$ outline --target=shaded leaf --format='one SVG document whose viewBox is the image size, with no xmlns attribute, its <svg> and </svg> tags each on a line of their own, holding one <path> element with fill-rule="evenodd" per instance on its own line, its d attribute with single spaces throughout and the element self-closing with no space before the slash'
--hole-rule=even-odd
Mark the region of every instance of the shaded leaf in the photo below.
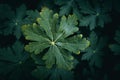
<svg viewBox="0 0 120 80">
<path fill-rule="evenodd" d="M 80 26 L 89 26 L 90 30 L 96 29 L 94 28 L 99 26 L 103 28 L 106 23 L 111 22 L 111 19 L 109 14 L 110 10 L 109 8 L 105 8 L 109 6 L 107 5 L 101 5 L 97 2 L 91 1 L 93 2 L 90 2 L 86 0 L 83 1 L 82 0 L 80 4 L 79 4 L 81 11 L 80 12 L 84 15 L 82 19 L 80 19 Z M 90 4 L 91 3 L 93 4 Z"/>
<path fill-rule="evenodd" d="M 22 46 L 24 46 L 21 42 L 17 41 L 17 43 L 16 41 L 12 47 L 11 47 L 0 49 L 0 74 L 7 76 L 5 75 L 9 76 L 5 78 L 9 78 L 9 80 L 17 80 L 15 79 L 19 80 L 23 79 L 22 80 L 28 79 L 31 77 L 27 78 L 29 77 L 26 77 L 31 75 L 27 73 L 31 72 L 32 66 L 30 66 L 27 62 L 29 58 L 29 54 L 24 51 L 24 47 Z M 28 67 L 29 65 L 29 69 Z M 24 79 L 23 78 L 24 76 Z"/>
<path fill-rule="evenodd" d="M 120 55 L 120 34 L 119 36 L 120 32 L 120 30 L 119 28 L 116 32 L 115 37 L 116 38 L 114 38 L 117 43 L 111 44 L 110 44 L 109 48 L 110 46 L 111 51 L 115 52 L 114 53 L 114 55 Z"/>
<path fill-rule="evenodd" d="M 73 80 L 73 76 L 72 72 L 68 71 L 55 68 L 53 69 L 48 69 L 43 66 L 38 66 L 37 69 L 32 72 L 33 76 L 34 76 L 38 79 L 43 80 L 47 79 L 50 80 Z"/>
<path fill-rule="evenodd" d="M 36 18 L 40 17 L 39 12 L 36 10 L 27 10 L 26 13 L 27 17 L 25 17 L 24 21 L 25 19 L 26 23 L 30 24 L 34 22 L 36 22 Z"/>
<path fill-rule="evenodd" d="M 103 37 L 100 38 L 100 40 L 95 32 L 91 32 L 90 37 L 89 35 L 89 40 L 91 44 L 90 43 L 90 47 L 89 47 L 84 51 L 87 53 L 83 54 L 82 59 L 82 60 L 86 60 L 89 61 L 89 65 L 91 66 L 95 66 L 94 65 L 99 68 L 102 67 L 103 59 L 103 55 L 104 53 L 103 48 L 106 46 L 107 38 Z"/>
<path fill-rule="evenodd" d="M 17 10 L 14 12 L 13 10 L 12 13 L 13 14 L 9 15 L 8 19 L 10 20 L 6 21 L 5 25 L 6 23 L 6 27 L 3 32 L 4 32 L 4 36 L 5 35 L 13 34 L 18 40 L 20 38 L 22 33 L 21 32 L 21 27 L 25 22 L 23 19 L 25 18 L 26 12 L 26 6 L 24 4 L 19 7 L 15 9 Z"/>
</svg>

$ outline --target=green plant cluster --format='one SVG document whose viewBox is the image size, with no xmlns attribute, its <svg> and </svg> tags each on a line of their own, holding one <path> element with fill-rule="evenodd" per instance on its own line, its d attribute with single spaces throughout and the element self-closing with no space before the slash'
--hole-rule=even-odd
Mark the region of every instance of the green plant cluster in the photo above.
<svg viewBox="0 0 120 80">
<path fill-rule="evenodd" d="M 35 0 L 28 1 L 20 0 L 22 1 L 10 0 L 14 2 L 6 1 L 0 1 L 0 41 L 0 80 L 119 80 L 120 68 L 120 22 L 119 24 L 120 18 L 120 9 L 119 0 Z"/>
</svg>

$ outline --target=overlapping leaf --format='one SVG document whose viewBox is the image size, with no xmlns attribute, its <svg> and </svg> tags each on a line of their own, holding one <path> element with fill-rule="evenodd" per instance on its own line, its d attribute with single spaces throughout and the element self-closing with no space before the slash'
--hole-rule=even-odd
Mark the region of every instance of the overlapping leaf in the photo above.
<svg viewBox="0 0 120 80">
<path fill-rule="evenodd" d="M 0 4 L 0 16 L 1 14 L 0 21 L 0 34 L 3 34 L 4 32 L 5 27 L 6 29 L 5 23 L 7 19 L 8 19 L 11 14 L 12 16 L 12 11 L 10 6 L 7 4 Z"/>
<path fill-rule="evenodd" d="M 63 69 L 67 69 L 68 70 L 73 68 L 73 61 L 74 59 L 71 53 L 79 54 L 80 52 L 80 50 L 84 50 L 85 48 L 89 46 L 89 41 L 84 38 L 81 38 L 83 37 L 79 35 L 69 36 L 71 35 L 78 31 L 78 28 L 76 27 L 77 23 L 77 19 L 75 15 L 69 15 L 68 17 L 64 16 L 60 19 L 60 23 L 59 21 L 59 17 L 57 13 L 53 14 L 53 11 L 48 9 L 49 8 L 43 8 L 40 13 L 40 17 L 38 18 L 37 19 L 37 23 L 33 23 L 32 25 L 23 25 L 22 30 L 24 34 L 26 39 L 32 41 L 29 44 L 25 46 L 25 49 L 31 53 L 40 54 L 42 51 L 47 50 L 46 54 L 45 52 L 42 58 L 45 62 L 47 68 L 52 68 L 54 64 L 57 68 Z"/>
<path fill-rule="evenodd" d="M 103 56 L 104 55 L 103 52 L 104 54 L 103 49 L 104 48 L 106 44 L 106 41 L 107 39 L 103 37 L 102 36 L 99 40 L 98 37 L 95 32 L 93 32 L 90 34 L 89 41 L 91 42 L 90 47 L 85 50 L 86 52 L 84 55 L 83 53 L 82 60 L 86 60 L 90 62 L 88 63 L 92 66 L 95 65 L 97 67 L 101 67 L 102 66 Z"/>
<path fill-rule="evenodd" d="M 30 77 L 30 74 L 28 74 L 31 70 L 33 68 L 30 68 L 31 67 L 27 62 L 26 64 L 27 59 L 28 61 L 29 55 L 28 53 L 24 51 L 24 45 L 18 41 L 17 42 L 16 41 L 12 47 L 4 48 L 0 49 L 0 75 L 4 75 L 9 77 L 5 77 L 8 78 L 10 80 L 19 80 L 23 79 L 21 80 L 30 79 L 27 77 L 25 77 L 29 75 Z M 29 68 L 28 67 L 29 65 Z"/>
<path fill-rule="evenodd" d="M 25 19 L 26 23 L 30 24 L 34 22 L 36 22 L 36 18 L 40 17 L 39 13 L 36 9 L 35 11 L 33 10 L 27 10 L 26 13 L 27 17 Z"/>
<path fill-rule="evenodd" d="M 55 4 L 62 6 L 60 9 L 60 15 L 64 15 L 67 14 L 68 15 L 72 8 L 72 5 L 71 5 L 73 1 L 73 0 L 68 1 L 70 0 L 63 0 L 65 1 L 61 0 L 55 0 Z"/>
<path fill-rule="evenodd" d="M 12 13 L 13 14 L 7 14 L 9 15 L 8 20 L 9 21 L 6 21 L 5 25 L 6 23 L 6 27 L 3 32 L 5 35 L 12 34 L 18 39 L 21 37 L 21 25 L 23 25 L 25 21 L 24 20 L 26 13 L 26 6 L 24 5 L 19 6 L 21 7 L 16 8 L 16 9 L 15 13 L 13 10 Z"/>
<path fill-rule="evenodd" d="M 73 73 L 70 71 L 65 70 L 56 68 L 54 67 L 51 69 L 46 68 L 44 62 L 42 61 L 38 55 L 32 54 L 32 57 L 37 65 L 37 67 L 32 73 L 32 75 L 38 79 L 43 80 L 47 80 L 45 79 L 52 80 L 73 80 Z"/>
<path fill-rule="evenodd" d="M 37 78 L 41 80 L 46 80 L 44 79 L 53 80 L 73 80 L 73 76 L 72 72 L 64 70 L 53 68 L 55 69 L 48 69 L 44 67 L 40 66 L 35 70 L 34 70 L 32 74 Z"/>
<path fill-rule="evenodd" d="M 83 17 L 80 21 L 80 25 L 83 26 L 89 26 L 90 30 L 92 30 L 96 28 L 94 27 L 101 26 L 99 27 L 104 27 L 104 24 L 110 22 L 111 20 L 110 16 L 109 15 L 109 8 L 106 8 L 107 6 L 108 5 L 104 6 L 99 5 L 101 4 L 95 3 L 94 5 L 94 1 L 92 6 L 87 0 L 86 0 L 84 1 L 80 1 L 82 2 L 78 5 L 80 5 L 81 13 L 86 15 L 87 16 L 83 16 Z"/>
<path fill-rule="evenodd" d="M 67 15 L 71 13 L 72 12 L 76 14 L 78 13 L 79 16 L 80 14 L 79 13 L 79 9 L 77 8 L 78 4 L 76 4 L 76 0 L 55 0 L 55 3 L 58 5 L 60 5 L 60 10 L 59 14 L 62 16 L 63 15 Z"/>
</svg>

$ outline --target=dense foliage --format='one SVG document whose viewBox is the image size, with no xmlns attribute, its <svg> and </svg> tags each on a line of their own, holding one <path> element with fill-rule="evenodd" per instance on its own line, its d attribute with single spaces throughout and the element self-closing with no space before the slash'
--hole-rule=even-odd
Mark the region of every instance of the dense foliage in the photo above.
<svg viewBox="0 0 120 80">
<path fill-rule="evenodd" d="M 119 24 L 120 18 L 120 9 L 119 0 L 25 0 L 19 0 L 21 1 L 13 0 L 1 0 L 0 7 L 0 65 L 0 80 L 119 80 L 120 78 L 119 73 L 120 75 L 120 22 Z"/>
</svg>

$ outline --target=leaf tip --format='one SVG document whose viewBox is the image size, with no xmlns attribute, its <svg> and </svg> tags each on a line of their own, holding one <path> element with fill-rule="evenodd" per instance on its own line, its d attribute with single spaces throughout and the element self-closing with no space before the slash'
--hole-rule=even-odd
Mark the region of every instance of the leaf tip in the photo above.
<svg viewBox="0 0 120 80">
<path fill-rule="evenodd" d="M 53 16 L 54 18 L 58 18 L 59 16 L 58 12 L 57 14 L 56 12 Z"/>
<path fill-rule="evenodd" d="M 33 23 L 33 27 L 36 27 L 38 25 L 35 23 Z"/>
<path fill-rule="evenodd" d="M 27 27 L 27 25 L 22 25 L 21 29 L 22 27 L 22 31 L 25 31 Z"/>
<path fill-rule="evenodd" d="M 91 44 L 89 40 L 87 40 L 88 46 L 88 48 Z"/>
<path fill-rule="evenodd" d="M 36 19 L 39 24 L 41 22 L 41 18 L 38 18 Z"/>
<path fill-rule="evenodd" d="M 77 36 L 81 39 L 83 36 L 84 35 L 80 34 Z"/>
<path fill-rule="evenodd" d="M 70 56 L 70 60 L 74 60 L 74 57 L 72 56 Z"/>
<path fill-rule="evenodd" d="M 80 53 L 80 52 L 79 50 L 78 52 L 75 53 L 79 55 Z"/>
</svg>

